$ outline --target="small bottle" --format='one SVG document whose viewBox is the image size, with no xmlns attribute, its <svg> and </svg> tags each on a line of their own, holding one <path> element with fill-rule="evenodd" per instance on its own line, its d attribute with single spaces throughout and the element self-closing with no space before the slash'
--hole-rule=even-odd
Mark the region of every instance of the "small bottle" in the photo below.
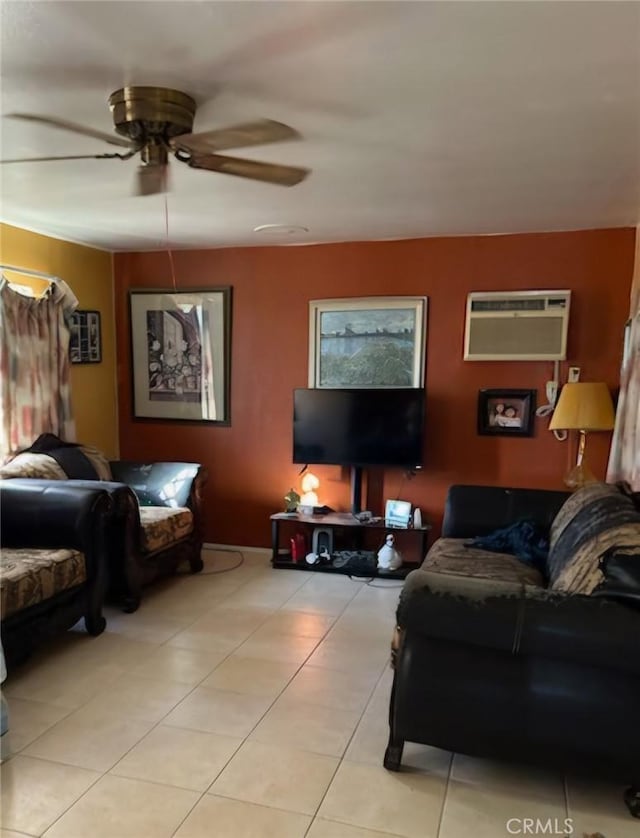
<svg viewBox="0 0 640 838">
<path fill-rule="evenodd" d="M 414 529 L 421 529 L 423 525 L 422 522 L 422 517 L 420 508 L 416 507 L 413 514 L 413 525 Z"/>
</svg>

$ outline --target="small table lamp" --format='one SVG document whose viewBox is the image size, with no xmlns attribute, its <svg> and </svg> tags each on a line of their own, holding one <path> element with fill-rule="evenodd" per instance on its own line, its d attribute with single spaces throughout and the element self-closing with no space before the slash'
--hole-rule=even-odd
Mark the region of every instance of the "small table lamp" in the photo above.
<svg viewBox="0 0 640 838">
<path fill-rule="evenodd" d="M 580 438 L 576 465 L 568 472 L 564 479 L 567 486 L 574 490 L 596 479 L 585 461 L 586 432 L 613 430 L 615 421 L 614 409 L 609 389 L 605 383 L 575 382 L 564 385 L 549 425 L 549 430 L 579 430 Z"/>
</svg>

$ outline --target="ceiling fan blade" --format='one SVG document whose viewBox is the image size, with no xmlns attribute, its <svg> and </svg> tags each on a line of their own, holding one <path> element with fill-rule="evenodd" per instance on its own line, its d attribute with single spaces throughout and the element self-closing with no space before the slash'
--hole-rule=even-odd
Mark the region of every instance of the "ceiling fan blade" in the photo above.
<svg viewBox="0 0 640 838">
<path fill-rule="evenodd" d="M 66 160 L 93 159 L 118 159 L 125 160 L 132 156 L 135 152 L 123 155 L 115 153 L 111 154 L 89 155 L 75 155 L 23 158 L 0 160 L 0 164 L 24 163 Z"/>
<path fill-rule="evenodd" d="M 174 149 L 181 148 L 196 153 L 210 153 L 233 148 L 238 148 L 297 139 L 301 139 L 301 135 L 293 128 L 285 124 L 271 120 L 263 119 L 252 122 L 230 126 L 226 128 L 178 136 L 171 139 L 168 144 Z"/>
<path fill-rule="evenodd" d="M 222 155 L 211 154 L 209 155 L 193 156 L 187 159 L 182 158 L 190 167 L 223 173 L 285 186 L 293 186 L 304 180 L 310 170 L 302 168 L 281 165 Z"/>
<path fill-rule="evenodd" d="M 138 196 L 160 194 L 168 191 L 168 166 L 164 165 L 143 165 L 138 167 L 136 177 L 135 194 Z"/>
<path fill-rule="evenodd" d="M 116 135 L 104 132 L 61 119 L 41 115 L 20 113 L 5 114 L 5 117 L 40 123 L 56 128 L 69 131 L 103 141 L 112 145 L 128 148 L 132 148 L 134 144 L 129 141 Z"/>
</svg>

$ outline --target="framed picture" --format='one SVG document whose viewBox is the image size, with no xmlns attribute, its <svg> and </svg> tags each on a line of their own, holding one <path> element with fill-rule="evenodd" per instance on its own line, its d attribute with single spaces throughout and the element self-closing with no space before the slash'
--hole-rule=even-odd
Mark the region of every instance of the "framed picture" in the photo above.
<svg viewBox="0 0 640 838">
<path fill-rule="evenodd" d="M 71 315 L 69 353 L 71 364 L 100 363 L 102 359 L 101 342 L 101 320 L 99 311 L 77 310 Z"/>
<path fill-rule="evenodd" d="M 173 292 L 165 290 L 130 290 L 133 408 L 134 418 L 210 422 L 229 425 L 230 421 L 230 342 L 231 290 L 228 286 L 208 289 Z"/>
<path fill-rule="evenodd" d="M 427 297 L 370 297 L 368 298 L 322 300 L 310 301 L 309 326 L 309 387 L 318 388 L 376 387 L 383 388 L 422 388 L 424 380 L 427 319 Z"/>
<path fill-rule="evenodd" d="M 483 389 L 479 391 L 477 426 L 479 435 L 506 436 L 533 436 L 536 403 L 536 389 Z"/>
</svg>

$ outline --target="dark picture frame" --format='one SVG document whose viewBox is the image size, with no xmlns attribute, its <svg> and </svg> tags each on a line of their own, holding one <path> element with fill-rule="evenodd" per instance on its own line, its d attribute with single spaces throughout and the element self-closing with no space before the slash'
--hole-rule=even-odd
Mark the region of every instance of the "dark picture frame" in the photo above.
<svg viewBox="0 0 640 838">
<path fill-rule="evenodd" d="M 227 425 L 230 421 L 231 287 L 226 286 L 172 292 L 166 289 L 131 289 L 129 293 L 133 418 L 143 420 L 182 421 Z"/>
<path fill-rule="evenodd" d="M 478 396 L 477 430 L 479 435 L 500 436 L 512 436 L 529 437 L 533 435 L 536 406 L 537 391 L 533 389 L 480 389 Z"/>
<path fill-rule="evenodd" d="M 69 327 L 70 331 L 69 346 L 69 359 L 72 364 L 79 364 L 100 363 L 102 359 L 101 330 L 101 319 L 100 312 L 96 310 L 75 310 L 71 315 Z"/>
</svg>

